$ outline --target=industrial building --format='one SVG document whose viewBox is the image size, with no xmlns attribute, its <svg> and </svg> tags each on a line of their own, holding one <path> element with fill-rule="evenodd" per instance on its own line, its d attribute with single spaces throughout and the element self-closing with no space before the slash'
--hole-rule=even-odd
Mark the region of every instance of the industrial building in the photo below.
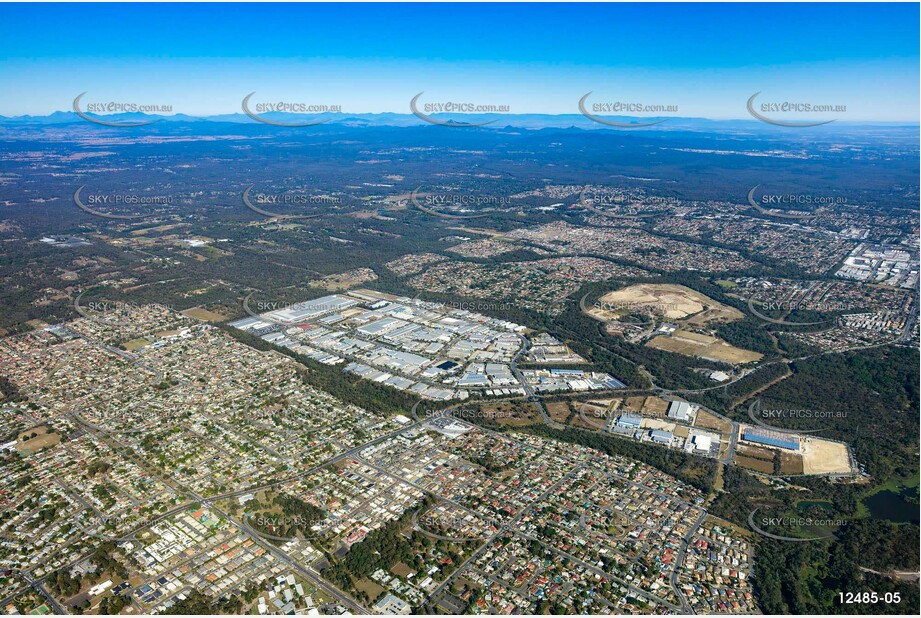
<svg viewBox="0 0 921 618">
<path fill-rule="evenodd" d="M 639 415 L 629 414 L 623 414 L 618 418 L 617 423 L 618 426 L 623 428 L 638 429 L 641 425 L 642 419 Z"/>
<path fill-rule="evenodd" d="M 667 445 L 671 445 L 673 438 L 673 434 L 668 431 L 657 429 L 650 431 L 650 436 L 653 442 L 660 444 Z"/>
<path fill-rule="evenodd" d="M 710 451 L 712 444 L 712 438 L 708 436 L 698 435 L 693 435 L 692 441 L 696 450 L 703 451 Z"/>
<path fill-rule="evenodd" d="M 353 290 L 345 294 L 334 294 L 233 322 L 234 327 L 257 335 L 269 342 L 327 364 L 339 364 L 351 361 L 344 369 L 365 379 L 435 400 L 466 399 L 475 389 L 495 395 L 525 394 L 509 364 L 522 345 L 522 338 L 517 334 L 523 327 L 486 316 L 431 303 L 425 304 L 408 298 L 389 296 L 385 299 L 370 291 Z M 576 388 L 568 376 L 555 377 L 562 390 L 598 390 L 620 384 L 607 374 L 585 373 L 585 389 Z"/>
<path fill-rule="evenodd" d="M 357 301 L 341 296 L 332 295 L 295 304 L 280 310 L 273 311 L 263 314 L 276 323 L 292 324 L 309 320 L 328 313 L 340 311 L 358 305 Z"/>
<path fill-rule="evenodd" d="M 768 430 L 752 428 L 745 428 L 742 435 L 743 440 L 759 444 L 775 447 L 798 451 L 800 447 L 800 442 L 798 437 Z"/>
<path fill-rule="evenodd" d="M 682 401 L 672 401 L 669 405 L 667 413 L 668 418 L 670 418 L 684 422 L 690 422 L 693 409 L 690 403 Z"/>
</svg>

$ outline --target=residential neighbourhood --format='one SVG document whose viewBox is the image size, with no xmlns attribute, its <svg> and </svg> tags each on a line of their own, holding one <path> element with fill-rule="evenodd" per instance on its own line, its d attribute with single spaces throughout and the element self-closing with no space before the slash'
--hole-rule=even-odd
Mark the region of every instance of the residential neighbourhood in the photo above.
<svg viewBox="0 0 921 618">
<path fill-rule="evenodd" d="M 744 537 L 729 528 L 706 528 L 702 493 L 646 465 L 531 435 L 504 435 L 451 416 L 450 409 L 415 420 L 403 415 L 383 417 L 344 403 L 300 380 L 298 363 L 280 353 L 251 349 L 218 329 L 160 307 L 130 307 L 0 341 L 3 371 L 33 387 L 28 403 L 4 402 L 3 429 L 36 428 L 4 447 L 0 556 L 5 570 L 0 595 L 18 599 L 37 581 L 36 611 L 50 607 L 96 611 L 114 607 L 137 613 L 163 613 L 201 598 L 256 614 L 407 613 L 432 602 L 447 611 L 526 612 L 538 601 L 569 612 L 676 611 L 704 603 L 705 591 L 726 590 L 721 612 L 743 609 L 750 561 Z M 572 391 L 623 388 L 611 375 L 575 369 L 524 370 L 521 384 L 511 364 L 523 348 L 517 326 L 439 307 L 414 307 L 410 301 L 336 295 L 273 313 L 271 322 L 249 317 L 235 325 L 255 332 L 291 319 L 293 326 L 268 331 L 295 338 L 331 312 L 348 312 L 355 331 L 340 330 L 336 342 L 352 336 L 368 343 L 362 360 L 381 366 L 397 346 L 422 351 L 437 342 L 429 357 L 400 356 L 399 372 L 458 392 L 480 375 L 484 386 Z M 348 555 L 395 526 L 421 549 L 409 566 L 398 559 L 364 575 L 350 571 Z M 543 358 L 563 363 L 568 352 L 550 338 L 534 340 Z M 700 536 L 712 551 L 688 551 L 680 561 L 679 549 Z M 687 420 L 690 409 L 678 404 L 668 415 Z M 450 358 L 457 369 L 425 373 Z M 347 587 L 331 571 L 342 568 L 350 573 Z M 474 346 L 462 347 L 454 333 L 460 329 Z"/>
</svg>

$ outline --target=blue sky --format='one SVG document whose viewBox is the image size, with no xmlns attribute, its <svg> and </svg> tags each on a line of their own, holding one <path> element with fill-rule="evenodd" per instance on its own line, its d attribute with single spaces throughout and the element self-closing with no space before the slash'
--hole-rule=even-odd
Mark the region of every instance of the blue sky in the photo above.
<svg viewBox="0 0 921 618">
<path fill-rule="evenodd" d="M 397 4 L 276 4 L 102 4 L 20 5 L 0 4 L 0 115 L 42 114 L 69 109 L 76 94 L 87 91 L 84 101 L 120 101 L 173 106 L 173 111 L 197 115 L 240 112 L 241 97 L 256 90 L 255 100 L 340 105 L 344 112 L 409 112 L 409 98 L 423 90 L 426 100 L 508 105 L 513 113 L 576 113 L 579 97 L 593 90 L 592 101 L 625 101 L 678 106 L 678 115 L 714 118 L 749 118 L 744 103 L 757 90 L 765 101 L 798 101 L 848 106 L 843 120 L 919 120 L 919 8 L 917 4 L 771 4 Z"/>
</svg>

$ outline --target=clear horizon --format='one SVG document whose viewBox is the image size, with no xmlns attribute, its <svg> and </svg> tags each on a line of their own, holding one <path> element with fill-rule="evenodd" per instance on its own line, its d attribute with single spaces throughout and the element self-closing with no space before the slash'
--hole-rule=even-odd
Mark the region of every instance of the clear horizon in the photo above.
<svg viewBox="0 0 921 618">
<path fill-rule="evenodd" d="M 545 116 L 549 117 L 582 116 L 578 111 L 557 113 L 516 113 L 512 112 L 499 114 L 481 113 L 473 113 L 467 114 L 459 112 L 430 114 L 434 117 L 490 117 L 499 116 L 511 118 L 526 116 Z M 916 119 L 900 120 L 887 120 L 837 118 L 833 125 L 914 125 L 921 126 L 921 121 Z M 186 115 L 194 119 L 207 120 L 228 116 L 238 116 L 245 120 L 247 116 L 243 111 L 209 114 L 159 113 L 135 113 L 155 117 L 176 117 Z M 712 118 L 697 116 L 674 115 L 668 118 L 676 120 L 693 120 L 717 122 L 760 122 L 749 115 L 729 118 Z M 411 118 L 414 114 L 408 111 L 358 112 L 343 112 L 336 115 L 343 117 L 373 115 L 397 115 Z M 60 113 L 73 114 L 73 109 L 62 109 L 46 114 L 23 114 L 12 116 L 0 114 L 0 118 L 12 119 L 25 118 L 47 118 Z M 625 114 L 598 114 L 601 117 L 643 118 L 639 115 Z M 316 116 L 326 117 L 330 113 L 320 114 L 295 113 L 291 112 L 289 116 L 310 118 Z M 100 114 L 93 113 L 92 116 L 100 118 L 126 116 L 126 113 Z M 271 113 L 263 115 L 271 118 Z M 657 118 L 666 116 L 654 116 Z"/>
<path fill-rule="evenodd" d="M 918 4 L 743 4 L 618 4 L 532 5 L 526 10 L 507 4 L 221 5 L 130 4 L 114 7 L 96 4 L 40 5 L 0 4 L 0 115 L 8 117 L 70 111 L 74 96 L 87 91 L 84 101 L 172 106 L 168 115 L 208 116 L 241 113 L 240 101 L 254 91 L 254 100 L 340 106 L 344 114 L 383 113 L 409 114 L 409 100 L 423 90 L 425 102 L 457 102 L 508 106 L 510 114 L 579 114 L 578 100 L 591 90 L 593 103 L 626 102 L 678 108 L 673 117 L 721 120 L 751 120 L 744 104 L 753 93 L 761 91 L 760 101 L 846 106 L 846 112 L 821 116 L 844 122 L 919 122 Z M 612 112 L 598 115 L 638 116 L 647 115 Z M 819 115 L 794 114 L 793 121 Z"/>
</svg>

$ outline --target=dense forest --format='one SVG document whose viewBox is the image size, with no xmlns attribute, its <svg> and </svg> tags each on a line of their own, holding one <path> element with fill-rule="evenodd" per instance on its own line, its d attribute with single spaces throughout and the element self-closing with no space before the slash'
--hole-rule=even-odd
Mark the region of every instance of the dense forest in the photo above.
<svg viewBox="0 0 921 618">
<path fill-rule="evenodd" d="M 910 347 L 887 346 L 878 348 L 822 356 L 792 363 L 792 376 L 770 387 L 762 395 L 764 408 L 807 410 L 836 413 L 826 418 L 794 418 L 772 421 L 776 425 L 791 429 L 822 429 L 821 436 L 847 442 L 852 445 L 858 459 L 876 479 L 884 481 L 892 476 L 911 476 L 917 474 L 919 437 L 916 430 L 919 420 L 919 351 Z"/>
<path fill-rule="evenodd" d="M 825 479 L 798 479 L 797 483 L 806 491 L 777 491 L 739 468 L 730 466 L 725 469 L 724 488 L 709 509 L 714 514 L 748 529 L 748 516 L 756 508 L 762 509 L 773 517 L 806 518 L 819 523 L 834 522 L 823 528 L 810 527 L 797 530 L 782 527 L 772 532 L 787 536 L 829 536 L 825 539 L 809 542 L 790 542 L 756 536 L 756 556 L 753 582 L 763 611 L 768 614 L 832 613 L 864 613 L 917 614 L 919 599 L 918 584 L 872 573 L 866 569 L 887 573 L 893 570 L 917 571 L 919 562 L 919 526 L 859 517 L 858 503 L 866 488 L 855 485 L 830 484 Z M 872 607 L 841 604 L 837 594 L 841 592 L 899 592 L 903 601 L 898 604 L 878 604 Z M 804 494 L 811 503 L 822 506 L 807 506 L 802 502 Z"/>
</svg>

